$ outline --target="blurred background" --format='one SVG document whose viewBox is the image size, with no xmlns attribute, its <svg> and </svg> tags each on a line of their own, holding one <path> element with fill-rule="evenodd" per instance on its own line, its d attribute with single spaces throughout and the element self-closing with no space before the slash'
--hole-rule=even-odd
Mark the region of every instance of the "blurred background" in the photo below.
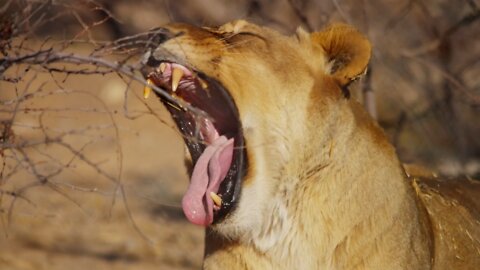
<svg viewBox="0 0 480 270">
<path fill-rule="evenodd" d="M 421 164 L 445 176 L 480 178 L 480 4 L 478 0 L 369 0 L 314 0 L 244 1 L 208 0 L 117 1 L 69 0 L 44 1 L 28 0 L 0 0 L 0 269 L 200 269 L 203 250 L 203 230 L 187 223 L 179 206 L 188 178 L 183 163 L 183 143 L 170 118 L 156 98 L 142 99 L 142 84 L 135 77 L 140 51 L 115 41 L 127 36 L 134 36 L 169 22 L 184 22 L 205 26 L 217 26 L 234 19 L 245 19 L 274 28 L 283 33 L 292 34 L 298 26 L 313 32 L 332 22 L 346 22 L 355 26 L 373 42 L 373 56 L 368 74 L 350 88 L 354 96 L 385 129 L 403 162 Z"/>
</svg>

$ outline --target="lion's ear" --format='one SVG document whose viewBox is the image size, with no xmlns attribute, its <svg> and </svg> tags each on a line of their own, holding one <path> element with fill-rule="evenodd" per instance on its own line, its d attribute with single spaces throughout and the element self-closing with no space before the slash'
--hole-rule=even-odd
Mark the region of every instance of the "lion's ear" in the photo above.
<svg viewBox="0 0 480 270">
<path fill-rule="evenodd" d="M 371 54 L 371 45 L 367 38 L 354 28 L 351 26 L 344 24 L 333 24 L 321 32 L 311 33 L 311 40 L 316 44 L 320 44 L 325 51 L 328 63 L 327 65 L 329 73 L 337 79 L 342 86 L 346 85 L 359 77 L 365 73 Z"/>
</svg>

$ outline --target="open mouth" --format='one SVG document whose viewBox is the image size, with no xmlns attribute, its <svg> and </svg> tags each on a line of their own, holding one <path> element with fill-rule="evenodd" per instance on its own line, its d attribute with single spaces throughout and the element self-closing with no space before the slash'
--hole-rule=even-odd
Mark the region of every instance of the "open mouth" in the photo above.
<svg viewBox="0 0 480 270">
<path fill-rule="evenodd" d="M 246 164 L 246 157 L 242 129 L 237 109 L 230 95 L 220 83 L 201 72 L 176 63 L 164 61 L 155 63 L 153 70 L 147 76 L 147 85 L 144 91 L 144 96 L 148 97 L 152 84 L 165 90 L 171 95 L 205 112 L 209 117 L 200 117 L 189 110 L 160 97 L 172 116 L 184 138 L 194 165 L 188 189 L 182 198 L 182 207 L 185 215 L 189 221 L 195 224 L 205 226 L 218 222 L 233 210 L 240 195 L 240 186 Z"/>
</svg>

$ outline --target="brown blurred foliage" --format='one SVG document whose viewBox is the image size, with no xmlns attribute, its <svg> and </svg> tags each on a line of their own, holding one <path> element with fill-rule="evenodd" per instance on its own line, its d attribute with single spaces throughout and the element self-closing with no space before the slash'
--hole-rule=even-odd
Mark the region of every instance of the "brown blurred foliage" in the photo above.
<svg viewBox="0 0 480 270">
<path fill-rule="evenodd" d="M 348 22 L 366 34 L 374 46 L 373 56 L 367 76 L 352 86 L 351 91 L 386 130 L 404 162 L 424 164 L 446 175 L 455 176 L 463 175 L 480 178 L 480 162 L 480 6 L 478 1 L 419 0 L 325 1 L 290 0 L 274 1 L 171 0 L 155 1 L 63 0 L 47 1 L 25 0 L 0 0 L 0 232 L 0 269 L 84 269 L 89 266 L 98 269 L 194 269 L 199 267 L 202 253 L 202 231 L 186 223 L 178 206 L 187 178 L 182 162 L 183 149 L 181 139 L 157 99 L 143 100 L 140 90 L 144 81 L 138 71 L 142 53 L 151 44 L 145 31 L 169 22 L 184 22 L 200 25 L 219 25 L 234 19 L 247 19 L 290 35 L 299 26 L 313 32 L 332 22 Z M 139 39 L 141 46 L 130 46 Z"/>
</svg>

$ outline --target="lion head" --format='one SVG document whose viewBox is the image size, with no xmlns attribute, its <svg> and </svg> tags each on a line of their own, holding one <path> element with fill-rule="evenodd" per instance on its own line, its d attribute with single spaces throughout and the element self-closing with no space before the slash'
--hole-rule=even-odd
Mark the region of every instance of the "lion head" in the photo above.
<svg viewBox="0 0 480 270">
<path fill-rule="evenodd" d="M 319 145 L 326 142 L 319 137 L 319 131 L 336 123 L 326 120 L 336 102 L 346 102 L 348 94 L 345 87 L 365 71 L 370 57 L 371 43 L 352 27 L 342 24 L 335 24 L 320 32 L 308 33 L 299 28 L 293 36 L 285 36 L 271 29 L 239 20 L 215 28 L 199 27 L 183 24 L 171 24 L 162 28 L 162 43 L 147 55 L 149 70 L 148 76 L 149 82 L 167 90 L 170 94 L 204 111 L 209 116 L 201 117 L 180 106 L 162 98 L 184 137 L 189 150 L 193 167 L 190 185 L 183 199 L 182 204 L 186 217 L 195 224 L 212 227 L 226 235 L 235 236 L 264 231 L 266 216 L 272 223 L 283 218 L 283 211 L 288 211 L 288 201 L 276 203 L 279 196 L 286 196 L 300 187 L 294 178 L 306 178 L 319 159 Z"/>
</svg>

